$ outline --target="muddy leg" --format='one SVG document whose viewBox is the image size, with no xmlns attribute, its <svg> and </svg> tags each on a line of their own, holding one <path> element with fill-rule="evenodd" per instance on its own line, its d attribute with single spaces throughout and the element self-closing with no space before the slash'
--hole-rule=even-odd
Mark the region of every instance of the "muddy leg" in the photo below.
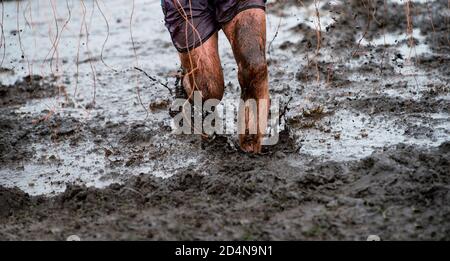
<svg viewBox="0 0 450 261">
<path fill-rule="evenodd" d="M 244 151 L 257 153 L 261 151 L 261 142 L 267 126 L 268 111 L 269 105 L 268 72 L 265 53 L 266 39 L 266 18 L 264 10 L 255 8 L 242 11 L 229 22 L 222 27 L 231 44 L 236 61 L 238 65 L 238 76 L 241 87 L 241 96 L 244 102 L 254 99 L 257 105 L 256 112 L 247 105 L 241 106 L 240 111 L 244 111 L 243 118 L 240 123 L 240 129 L 244 132 L 240 132 L 239 137 L 241 147 Z"/>
<path fill-rule="evenodd" d="M 201 92 L 203 100 L 214 99 L 221 100 L 224 92 L 224 80 L 218 50 L 218 34 L 216 33 L 200 46 L 188 52 L 179 54 L 182 66 L 185 70 L 186 74 L 183 80 L 183 85 L 187 94 L 190 99 L 193 99 L 193 92 L 197 91 Z"/>
</svg>

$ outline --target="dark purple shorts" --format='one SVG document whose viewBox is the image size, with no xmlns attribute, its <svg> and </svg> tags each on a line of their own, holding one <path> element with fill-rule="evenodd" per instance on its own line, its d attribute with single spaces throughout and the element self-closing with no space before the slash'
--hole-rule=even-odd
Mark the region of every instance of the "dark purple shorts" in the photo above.
<svg viewBox="0 0 450 261">
<path fill-rule="evenodd" d="M 215 33 L 220 30 L 223 24 L 230 21 L 241 11 L 251 8 L 258 8 L 265 9 L 265 4 L 266 0 L 161 0 L 165 19 L 165 24 L 169 31 L 174 45 L 179 52 L 185 52 L 199 46 Z"/>
</svg>

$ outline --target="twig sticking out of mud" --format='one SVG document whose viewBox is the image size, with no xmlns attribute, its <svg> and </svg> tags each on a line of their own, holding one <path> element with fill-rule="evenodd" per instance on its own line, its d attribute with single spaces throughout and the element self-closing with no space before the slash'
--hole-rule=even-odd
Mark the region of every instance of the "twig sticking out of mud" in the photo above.
<svg viewBox="0 0 450 261">
<path fill-rule="evenodd" d="M 29 11 L 31 17 L 31 1 L 28 1 L 23 11 L 22 15 L 24 19 L 25 23 L 25 27 L 26 26 L 30 28 L 32 27 L 32 26 L 26 15 L 26 12 Z"/>
<path fill-rule="evenodd" d="M 410 60 L 411 58 L 412 53 L 414 52 L 415 56 L 415 64 L 417 64 L 417 55 L 415 47 L 415 41 L 413 35 L 413 23 L 411 10 L 412 8 L 411 0 L 406 0 L 405 7 L 407 22 L 407 33 L 410 51 L 407 59 Z M 413 75 L 413 78 L 415 82 L 416 86 L 416 88 L 419 88 L 419 84 L 415 75 Z"/>
<path fill-rule="evenodd" d="M 130 38 L 131 40 L 133 52 L 135 60 L 135 65 L 136 67 L 139 66 L 139 62 L 136 49 L 135 44 L 132 27 L 133 17 L 134 19 L 135 5 L 135 0 L 132 0 L 132 8 L 129 21 Z M 138 84 L 138 80 L 137 76 L 135 77 L 136 83 L 136 91 L 138 100 L 140 104 L 145 111 L 146 112 L 146 116 L 145 119 L 147 119 L 149 115 L 149 112 L 145 105 L 143 103 L 141 98 L 140 91 Z"/>
<path fill-rule="evenodd" d="M 288 110 L 289 110 L 289 106 L 291 102 L 293 99 L 293 97 L 291 96 L 284 106 L 279 116 L 279 120 L 280 120 L 284 117 L 285 117 Z"/>
<path fill-rule="evenodd" d="M 79 78 L 79 65 L 80 55 L 81 43 L 82 35 L 84 24 L 86 21 L 85 16 L 86 18 L 86 10 L 83 8 L 81 8 L 81 16 L 82 16 L 80 28 L 79 33 L 77 50 L 76 59 L 76 66 L 75 83 L 74 93 L 73 95 L 75 99 L 76 97 L 78 88 Z"/>
<path fill-rule="evenodd" d="M 384 0 L 383 3 L 383 10 L 384 12 L 382 25 L 383 43 L 383 51 L 381 56 L 380 73 L 381 75 L 383 72 L 383 66 L 385 61 L 386 49 L 386 44 L 387 46 L 386 39 L 386 26 L 387 16 L 386 18 L 387 10 L 387 0 Z"/>
<path fill-rule="evenodd" d="M 310 58 L 308 53 L 306 56 L 308 68 L 308 71 L 312 63 L 314 63 L 314 66 L 316 70 L 316 81 L 318 85 L 320 81 L 320 75 L 319 66 L 317 61 L 317 57 L 319 56 L 322 44 L 322 27 L 321 23 L 319 7 L 318 3 L 320 3 L 320 1 L 314 0 L 314 14 L 317 20 L 314 23 L 315 30 L 316 34 L 316 48 L 313 55 L 311 59 Z M 306 6 L 303 0 L 299 0 L 299 2 L 303 7 L 307 7 Z M 306 79 L 304 80 L 308 81 L 308 77 L 306 74 Z"/>
<path fill-rule="evenodd" d="M 50 53 L 51 52 L 52 53 L 50 59 L 50 68 L 53 74 L 53 61 L 56 55 L 56 62 L 55 69 L 56 67 L 56 72 L 59 72 L 59 64 L 58 66 L 59 54 L 58 49 L 60 41 L 62 37 L 63 32 L 66 28 L 70 21 L 72 17 L 71 9 L 67 0 L 66 1 L 66 7 L 68 11 L 68 16 L 60 30 L 60 32 L 58 28 L 58 22 L 56 6 L 51 0 L 51 4 L 55 21 L 56 29 L 56 34 L 55 39 L 53 43 L 53 45 L 49 52 Z M 49 54 L 47 54 L 46 59 L 48 55 Z M 44 61 L 45 63 L 45 58 Z"/>
<path fill-rule="evenodd" d="M 89 46 L 89 30 L 87 24 L 85 20 L 84 24 L 86 35 L 86 48 L 89 62 L 93 79 L 94 91 L 92 104 L 95 106 L 96 96 L 96 72 L 95 67 L 92 60 L 91 53 Z M 86 7 L 84 1 L 85 0 L 81 0 L 82 7 L 84 11 L 84 14 L 86 11 Z M 91 14 L 91 18 L 92 18 L 92 14 L 94 10 L 94 8 Z"/>
<path fill-rule="evenodd" d="M 370 5 L 367 7 L 368 13 L 367 24 L 363 34 L 361 38 L 360 38 L 356 47 L 352 54 L 352 57 L 355 57 L 359 52 L 359 51 L 361 44 L 362 40 L 366 37 L 369 31 L 371 23 L 373 17 L 371 14 L 370 8 L 372 8 L 372 6 L 370 0 L 369 0 L 368 4 Z M 366 5 L 365 1 L 363 0 L 362 2 L 364 6 Z"/>
<path fill-rule="evenodd" d="M 92 25 L 92 22 L 94 17 L 95 9 L 95 2 L 93 1 L 89 2 L 91 3 L 91 10 L 89 20 L 89 26 L 91 29 Z"/>
<path fill-rule="evenodd" d="M 310 59 L 309 53 L 306 54 L 307 64 L 307 70 L 309 71 L 312 61 Z M 299 4 L 303 7 L 306 8 L 306 6 L 304 2 L 302 1 L 304 0 L 299 0 Z M 305 74 L 305 79 L 306 85 L 309 80 L 309 78 L 307 74 Z M 308 49 L 309 51 L 309 46 Z"/>
<path fill-rule="evenodd" d="M 53 1 L 50 1 L 50 2 L 52 9 L 53 19 L 55 23 L 56 34 L 54 39 L 52 39 L 51 30 L 49 24 L 49 37 L 52 44 L 51 48 L 50 49 L 44 58 L 42 63 L 41 72 L 42 76 L 44 74 L 42 70 L 44 70 L 42 68 L 45 64 L 47 61 L 50 54 L 52 53 L 50 60 L 50 70 L 52 74 L 56 74 L 55 73 L 53 70 L 52 60 L 54 56 L 54 54 L 53 50 L 57 50 L 57 43 L 59 36 L 59 28 L 55 5 Z"/>
<path fill-rule="evenodd" d="M 433 41 L 437 42 L 436 41 L 436 32 L 434 22 L 433 16 L 429 1 L 427 0 L 426 3 L 427 9 L 429 16 L 430 21 L 433 32 Z M 449 0 L 449 4 L 450 2 L 450 0 Z"/>
<path fill-rule="evenodd" d="M 35 29 L 33 20 L 32 1 L 28 1 L 28 2 L 25 9 L 23 13 L 23 16 L 27 26 L 28 26 L 31 31 L 33 40 L 34 48 L 36 51 L 37 49 L 37 42 Z M 31 75 L 35 74 L 34 73 L 34 65 L 33 61 L 37 60 L 36 59 L 37 52 L 35 51 L 34 50 L 33 57 L 31 57 Z M 28 12 L 28 18 L 27 15 L 27 10 Z"/>
<path fill-rule="evenodd" d="M 62 34 L 64 30 L 67 26 L 71 20 L 72 16 L 72 14 L 71 9 L 67 0 L 66 1 L 66 7 L 68 12 L 68 16 L 66 20 L 63 25 L 59 34 L 59 37 L 57 41 L 56 45 L 58 48 L 62 35 Z M 53 57 L 57 51 L 57 49 L 55 49 L 52 55 L 52 57 L 51 61 L 53 61 Z M 57 65 L 57 69 L 58 67 L 58 61 L 56 61 Z"/>
<path fill-rule="evenodd" d="M 314 1 L 315 10 L 315 14 L 317 18 L 316 32 L 317 42 L 316 55 L 318 54 L 321 48 L 322 39 L 321 32 L 322 30 L 321 25 L 320 14 L 319 9 L 317 4 L 317 0 Z"/>
<path fill-rule="evenodd" d="M 25 53 L 21 37 L 21 31 L 19 22 L 20 10 L 20 1 L 17 1 L 17 19 L 16 17 L 17 33 L 18 39 L 21 52 L 21 58 L 26 60 L 28 67 L 28 72 L 31 76 L 31 65 L 29 60 Z M 3 4 L 3 1 L 2 2 Z"/>
<path fill-rule="evenodd" d="M 270 55 L 271 53 L 272 45 L 274 41 L 277 37 L 279 33 L 280 25 L 281 27 L 282 17 L 280 17 L 277 27 L 274 37 L 273 37 L 268 46 L 268 54 Z"/>
<path fill-rule="evenodd" d="M 406 11 L 407 27 L 407 32 L 408 40 L 410 51 L 408 55 L 408 60 L 410 60 L 413 53 L 415 54 L 415 62 L 417 65 L 417 58 L 415 46 L 415 42 L 413 34 L 413 29 L 412 10 L 411 12 L 412 7 L 411 0 L 406 0 L 405 7 Z"/>
<path fill-rule="evenodd" d="M 0 68 L 2 67 L 6 54 L 6 39 L 4 33 L 4 4 L 3 0 L 1 2 L 2 11 L 1 14 L 1 18 L 0 25 L 1 29 L 0 44 L 0 48 L 3 47 L 3 51 L 2 58 L 0 64 Z"/>
<path fill-rule="evenodd" d="M 134 67 L 134 69 L 139 71 L 141 72 L 152 81 L 157 83 L 164 87 L 169 91 L 170 95 L 173 95 L 172 91 L 168 85 L 164 83 L 163 83 L 154 77 L 153 77 L 147 73 L 147 72 L 140 68 L 136 67 Z"/>
<path fill-rule="evenodd" d="M 447 25 L 447 32 L 448 30 L 447 37 L 447 42 L 449 46 L 450 44 L 450 17 L 448 16 L 446 17 Z M 448 10 L 450 10 L 450 0 L 448 0 Z"/>
<path fill-rule="evenodd" d="M 109 23 L 106 16 L 101 8 L 99 3 L 98 0 L 95 0 L 96 5 L 104 20 L 107 28 L 107 34 L 105 39 L 102 45 L 101 54 L 100 53 L 100 58 L 103 64 L 108 68 L 116 72 L 117 70 L 108 65 L 104 60 L 104 55 L 103 57 L 104 50 L 109 38 L 110 34 L 110 28 Z"/>
<path fill-rule="evenodd" d="M 407 27 L 407 34 L 410 48 L 414 45 L 413 30 L 412 20 L 411 15 L 411 4 L 410 0 L 406 0 L 405 7 L 406 11 Z M 411 55 L 411 54 L 412 53 L 408 54 Z M 408 59 L 410 58 L 409 56 Z"/>
<path fill-rule="evenodd" d="M 320 73 L 317 58 L 320 52 L 322 43 L 321 25 L 320 14 L 317 0 L 314 0 L 315 15 L 318 22 L 314 23 L 316 34 L 316 48 L 313 60 L 315 64 L 316 72 L 317 72 L 316 77 L 317 84 L 319 84 L 320 80 Z"/>
</svg>

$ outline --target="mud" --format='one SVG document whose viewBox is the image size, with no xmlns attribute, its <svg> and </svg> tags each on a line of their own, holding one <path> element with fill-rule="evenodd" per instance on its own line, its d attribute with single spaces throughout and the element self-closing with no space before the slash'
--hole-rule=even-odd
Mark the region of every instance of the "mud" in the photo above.
<svg viewBox="0 0 450 261">
<path fill-rule="evenodd" d="M 34 99 L 38 99 L 56 96 L 60 92 L 64 92 L 64 88 L 54 86 L 54 80 L 48 79 L 44 80 L 40 75 L 34 75 L 25 77 L 19 81 L 11 85 L 0 85 L 0 106 L 8 106 L 24 104 L 27 100 Z"/>
<path fill-rule="evenodd" d="M 74 233 L 84 240 L 123 239 L 192 240 L 196 239 L 241 240 L 335 239 L 364 240 L 371 234 L 379 235 L 383 240 L 450 240 L 450 167 L 450 121 L 448 19 L 448 1 L 412 1 L 412 31 L 408 33 L 405 4 L 400 1 L 375 1 L 317 1 L 321 25 L 317 22 L 315 1 L 269 1 L 267 9 L 269 75 L 271 97 L 279 100 L 282 111 L 280 141 L 274 146 L 265 147 L 261 155 L 250 155 L 240 152 L 235 135 L 223 135 L 207 141 L 193 135 L 173 135 L 169 107 L 173 99 L 166 87 L 174 88 L 179 62 L 163 24 L 158 1 L 136 1 L 133 25 L 133 42 L 128 27 L 131 10 L 129 1 L 111 0 L 110 9 L 102 4 L 109 22 L 109 40 L 105 45 L 106 23 L 93 4 L 86 2 L 86 21 L 89 26 L 89 43 L 82 32 L 80 58 L 75 60 L 83 8 L 77 3 L 69 5 L 72 16 L 61 36 L 57 57 L 46 57 L 55 27 L 47 18 L 53 17 L 49 3 L 31 4 L 19 18 L 19 31 L 16 22 L 16 1 L 5 2 L 5 13 L 12 17 L 4 22 L 6 37 L 6 57 L 0 72 L 0 240 L 64 240 Z M 236 64 L 224 35 L 220 33 L 219 44 L 225 79 L 225 98 L 227 102 L 240 96 Z M 67 20 L 68 12 L 65 1 L 55 1 L 60 24 Z M 19 33 L 25 46 L 23 54 L 17 37 Z M 104 43 L 103 58 L 107 65 L 102 63 L 101 52 Z M 20 1 L 23 9 L 29 1 Z M 146 71 L 151 78 L 133 67 Z"/>
<path fill-rule="evenodd" d="M 71 185 L 61 194 L 53 198 L 31 197 L 16 189 L 2 189 L 2 227 L 0 234 L 3 239 L 39 239 L 64 240 L 68 235 L 76 234 L 87 240 L 122 239 L 205 240 L 220 239 L 230 240 L 331 239 L 364 240 L 368 234 L 376 233 L 385 240 L 418 239 L 449 240 L 450 234 L 450 208 L 447 203 L 450 199 L 448 171 L 449 167 L 450 146 L 448 142 L 431 150 L 418 150 L 411 146 L 401 145 L 378 152 L 360 161 L 342 163 L 332 162 L 325 164 L 312 161 L 298 167 L 290 166 L 288 157 L 281 155 L 276 158 L 256 157 L 239 154 L 221 154 L 222 159 L 212 163 L 209 175 L 187 168 L 171 178 L 160 179 L 145 175 L 132 178 L 123 185 L 114 184 L 102 189 Z"/>
</svg>

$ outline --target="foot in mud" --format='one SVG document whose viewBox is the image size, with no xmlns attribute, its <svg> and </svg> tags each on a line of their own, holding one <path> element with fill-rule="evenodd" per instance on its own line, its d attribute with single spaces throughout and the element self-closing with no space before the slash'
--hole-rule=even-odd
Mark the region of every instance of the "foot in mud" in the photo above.
<svg viewBox="0 0 450 261">
<path fill-rule="evenodd" d="M 244 118 L 240 122 L 241 129 L 239 136 L 239 140 L 241 149 L 245 152 L 252 153 L 261 153 L 261 145 L 262 135 L 260 130 L 258 127 L 258 122 L 256 116 L 255 118 L 256 113 L 255 112 L 256 108 L 250 108 L 253 106 L 249 106 L 246 103 L 241 109 L 244 114 Z"/>
<path fill-rule="evenodd" d="M 181 67 L 178 72 L 177 72 L 175 84 L 175 92 L 174 100 L 181 99 L 182 99 L 186 100 L 188 98 L 183 85 L 183 81 L 185 74 L 185 72 Z M 170 107 L 169 112 L 170 117 L 174 118 L 177 115 L 182 112 L 182 109 L 181 108 L 175 109 Z"/>
<path fill-rule="evenodd" d="M 241 89 L 241 97 L 245 104 L 240 106 L 239 114 L 244 114 L 239 123 L 239 137 L 241 149 L 250 153 L 261 153 L 262 139 L 267 125 L 269 96 L 268 68 L 265 54 L 266 46 L 266 15 L 263 9 L 250 9 L 237 14 L 229 23 L 225 24 L 223 29 L 225 34 L 230 41 L 236 61 L 238 65 L 238 78 Z"/>
<path fill-rule="evenodd" d="M 253 153 L 260 153 L 262 149 L 262 140 L 266 132 L 268 117 L 269 105 L 270 103 L 267 85 L 261 90 L 252 90 L 244 93 L 244 103 L 240 105 L 239 134 L 239 140 L 241 149 L 246 152 Z"/>
<path fill-rule="evenodd" d="M 260 153 L 261 151 L 262 146 L 261 145 L 261 136 L 257 134 L 248 134 L 244 135 L 242 134 L 240 135 L 239 136 L 241 149 L 245 152 L 252 153 Z"/>
<path fill-rule="evenodd" d="M 176 77 L 175 88 L 175 98 L 178 99 L 187 99 L 188 97 L 185 91 L 184 84 L 183 84 L 186 72 L 185 74 L 185 72 L 183 68 L 180 68 Z"/>
<path fill-rule="evenodd" d="M 178 114 L 183 113 L 183 117 L 186 121 L 190 115 L 190 125 L 191 133 L 198 133 L 199 130 L 195 131 L 198 126 L 195 126 L 195 120 L 196 116 L 202 119 L 201 123 L 203 125 L 206 117 L 215 112 L 204 111 L 202 107 L 197 108 L 195 103 L 191 100 L 195 99 L 193 97 L 194 94 L 189 93 L 187 88 L 184 87 L 190 85 L 186 77 L 186 71 L 181 67 L 178 72 L 176 77 L 175 88 L 175 100 L 183 100 L 184 104 L 177 109 L 171 108 L 169 111 L 170 116 L 173 118 Z M 206 142 L 210 142 L 214 140 L 216 136 L 215 133 L 209 133 L 205 130 L 203 126 L 201 126 L 201 134 L 202 141 Z M 189 106 L 190 110 L 185 108 L 185 106 Z M 182 111 L 184 107 L 184 112 Z"/>
</svg>

